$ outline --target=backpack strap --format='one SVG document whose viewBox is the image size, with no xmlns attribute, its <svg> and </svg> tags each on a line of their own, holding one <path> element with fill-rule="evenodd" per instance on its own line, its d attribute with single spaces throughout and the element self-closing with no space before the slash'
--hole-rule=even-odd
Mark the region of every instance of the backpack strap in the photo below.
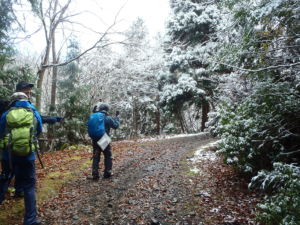
<svg viewBox="0 0 300 225">
<path fill-rule="evenodd" d="M 8 110 L 15 105 L 16 102 L 20 100 L 14 100 L 12 101 L 11 101 L 8 105 L 6 109 L 6 112 Z"/>
</svg>

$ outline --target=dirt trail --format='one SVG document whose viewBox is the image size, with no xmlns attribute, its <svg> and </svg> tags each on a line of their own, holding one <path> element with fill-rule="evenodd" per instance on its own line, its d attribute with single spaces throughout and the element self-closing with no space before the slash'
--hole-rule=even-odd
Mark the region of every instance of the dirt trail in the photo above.
<svg viewBox="0 0 300 225">
<path fill-rule="evenodd" d="M 253 208 L 255 202 L 251 203 L 246 212 L 242 212 L 242 216 L 229 222 L 224 222 L 225 216 L 234 210 L 234 207 L 240 208 L 237 203 L 229 203 L 236 197 L 234 193 L 226 193 L 217 195 L 223 200 L 212 197 L 214 191 L 221 192 L 214 187 L 223 184 L 219 178 L 213 175 L 211 169 L 214 165 L 202 163 L 200 166 L 202 175 L 191 172 L 187 159 L 191 158 L 195 148 L 217 141 L 212 139 L 201 140 L 196 137 L 164 140 L 146 144 L 140 147 L 139 151 L 131 152 L 130 149 L 124 153 L 125 160 L 113 166 L 114 178 L 106 179 L 101 178 L 97 181 L 90 181 L 83 177 L 64 185 L 61 195 L 45 203 L 39 213 L 45 224 L 251 224 L 248 217 L 252 213 L 249 208 Z M 222 206 L 222 217 L 218 218 L 215 211 L 210 211 L 215 203 L 221 206 L 226 200 L 230 206 L 227 210 Z M 238 186 L 246 195 L 250 195 L 242 181 L 235 180 L 234 186 Z M 74 190 L 80 190 L 80 196 L 74 194 Z M 208 193 L 203 191 L 209 189 Z"/>
</svg>

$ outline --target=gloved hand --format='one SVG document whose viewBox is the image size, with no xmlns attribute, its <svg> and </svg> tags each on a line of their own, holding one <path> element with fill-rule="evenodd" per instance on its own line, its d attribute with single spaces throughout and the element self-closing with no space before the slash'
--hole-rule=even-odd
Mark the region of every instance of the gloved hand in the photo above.
<svg viewBox="0 0 300 225">
<path fill-rule="evenodd" d="M 63 119 L 63 117 L 56 116 L 56 118 L 57 122 L 61 122 Z"/>
</svg>

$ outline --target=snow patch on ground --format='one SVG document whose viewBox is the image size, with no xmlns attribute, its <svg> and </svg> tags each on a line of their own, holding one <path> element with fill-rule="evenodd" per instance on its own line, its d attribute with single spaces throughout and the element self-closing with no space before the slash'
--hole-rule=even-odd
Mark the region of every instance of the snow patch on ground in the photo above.
<svg viewBox="0 0 300 225">
<path fill-rule="evenodd" d="M 209 135 L 209 134 L 205 132 L 200 132 L 202 133 L 186 134 L 170 135 L 159 135 L 151 137 L 146 137 L 135 140 L 124 140 L 120 142 L 144 142 L 155 141 L 165 139 L 172 139 L 177 138 L 188 137 L 204 135 Z"/>
<path fill-rule="evenodd" d="M 204 191 L 200 191 L 199 194 L 204 197 L 211 197 L 211 196 L 208 192 Z"/>
<path fill-rule="evenodd" d="M 194 154 L 193 158 L 188 159 L 186 159 L 190 161 L 192 165 L 205 160 L 215 161 L 217 157 L 215 152 L 211 151 L 210 148 L 216 146 L 217 146 L 218 141 L 214 141 L 214 142 L 209 143 L 203 146 L 202 145 L 199 149 L 198 148 Z M 194 167 L 189 170 L 193 172 L 195 172 L 196 173 L 200 171 L 195 165 Z"/>
<path fill-rule="evenodd" d="M 193 164 L 200 161 L 205 160 L 215 161 L 217 157 L 216 158 L 216 153 L 209 150 L 210 147 L 216 146 L 218 141 L 207 144 L 208 145 L 202 146 L 198 149 L 196 151 L 194 154 L 194 157 L 189 160 L 193 163 Z"/>
<path fill-rule="evenodd" d="M 200 171 L 201 170 L 196 167 L 195 167 L 191 169 L 190 170 L 194 173 L 199 173 Z"/>
</svg>

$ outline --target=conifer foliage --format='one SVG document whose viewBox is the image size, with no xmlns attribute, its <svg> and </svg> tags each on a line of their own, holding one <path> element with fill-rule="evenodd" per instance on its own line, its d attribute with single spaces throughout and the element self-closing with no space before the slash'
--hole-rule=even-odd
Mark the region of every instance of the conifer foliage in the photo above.
<svg viewBox="0 0 300 225">
<path fill-rule="evenodd" d="M 59 103 L 57 109 L 57 111 L 53 112 L 54 114 L 63 115 L 64 119 L 62 123 L 54 125 L 58 128 L 54 130 L 61 143 L 69 143 L 76 144 L 82 142 L 87 142 L 85 137 L 87 133 L 87 128 L 86 124 L 90 114 L 91 109 L 89 100 L 87 99 L 88 86 L 81 84 L 82 75 L 79 60 L 76 60 L 62 68 L 60 72 L 60 79 L 58 83 L 59 88 L 58 93 L 58 99 Z M 75 36 L 69 40 L 67 59 L 71 59 L 75 57 L 80 53 L 79 44 Z"/>
<path fill-rule="evenodd" d="M 168 70 L 169 68 L 168 80 L 165 80 L 162 90 L 160 104 L 166 112 L 175 116 L 180 121 L 183 132 L 195 132 L 204 130 L 207 119 L 207 115 L 210 109 L 210 104 L 213 104 L 214 91 L 217 81 L 215 78 L 216 71 L 210 70 L 209 63 L 201 58 L 210 54 L 215 45 L 215 40 L 210 37 L 219 28 L 223 21 L 222 15 L 215 2 L 209 1 L 190 0 L 180 1 L 175 0 L 170 3 L 172 9 L 170 18 L 166 22 L 167 35 L 166 46 L 167 57 L 166 58 Z M 202 118 L 201 125 L 196 128 L 193 124 L 199 122 L 200 117 Z M 189 120 L 195 122 L 187 124 Z M 202 115 L 198 112 L 202 110 Z M 192 111 L 192 115 L 188 114 Z"/>
<path fill-rule="evenodd" d="M 16 52 L 14 48 L 14 44 L 12 39 L 10 36 L 14 30 L 12 29 L 13 25 L 18 23 L 13 6 L 19 2 L 11 0 L 1 0 L 0 3 L 0 65 L 0 78 L 1 82 L 0 89 L 0 100 L 4 99 L 8 100 L 15 89 L 16 84 L 21 80 L 26 80 L 29 82 L 33 80 L 32 73 L 32 69 L 27 64 L 23 62 L 19 64 L 15 62 Z M 33 0 L 29 1 L 33 6 L 37 3 Z"/>
</svg>

